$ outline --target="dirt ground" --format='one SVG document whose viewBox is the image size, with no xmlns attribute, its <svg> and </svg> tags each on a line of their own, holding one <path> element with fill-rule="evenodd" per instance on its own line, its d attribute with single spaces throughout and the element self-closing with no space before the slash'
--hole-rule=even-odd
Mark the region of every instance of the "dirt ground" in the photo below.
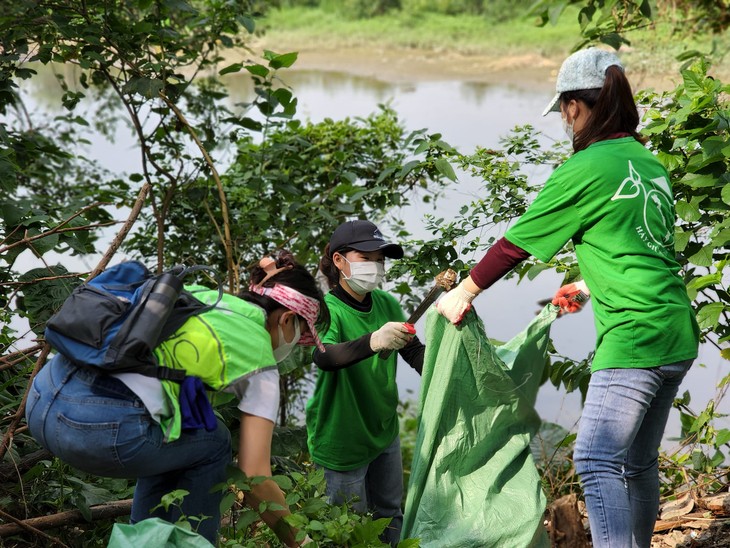
<svg viewBox="0 0 730 548">
<path fill-rule="evenodd" d="M 281 42 L 270 44 L 263 38 L 250 45 L 254 52 L 272 49 L 280 53 L 296 51 L 300 54 L 291 70 L 319 70 L 341 72 L 364 77 L 370 77 L 392 83 L 448 80 L 529 85 L 552 90 L 563 57 L 555 58 L 547 57 L 539 53 L 517 53 L 506 56 L 492 56 L 476 54 L 468 54 L 451 50 L 400 49 L 372 47 L 320 47 L 316 45 Z M 680 75 L 673 67 L 671 72 L 655 72 L 652 60 L 642 59 L 628 50 L 620 53 L 627 67 L 627 75 L 635 89 L 653 89 L 657 91 L 672 90 L 680 80 Z"/>
</svg>

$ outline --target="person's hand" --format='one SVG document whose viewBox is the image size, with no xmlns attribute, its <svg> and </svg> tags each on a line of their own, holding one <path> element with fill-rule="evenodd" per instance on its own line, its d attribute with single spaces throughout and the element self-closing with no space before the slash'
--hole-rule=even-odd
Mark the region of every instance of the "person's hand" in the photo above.
<svg viewBox="0 0 730 548">
<path fill-rule="evenodd" d="M 307 535 L 302 541 L 299 546 L 303 546 L 307 544 L 313 543 L 314 541 Z"/>
<path fill-rule="evenodd" d="M 449 320 L 452 324 L 457 325 L 462 321 L 465 315 L 471 307 L 471 303 L 478 294 L 464 287 L 471 279 L 467 278 L 456 287 L 445 294 L 437 303 L 437 311 Z"/>
<path fill-rule="evenodd" d="M 404 347 L 411 339 L 413 335 L 409 331 L 403 322 L 388 322 L 379 329 L 372 333 L 370 340 L 370 347 L 375 352 L 379 352 L 383 350 L 398 350 Z"/>
<path fill-rule="evenodd" d="M 568 284 L 563 286 L 557 291 L 552 300 L 553 305 L 560 307 L 562 313 L 574 313 L 580 311 L 585 303 L 590 297 L 590 293 L 587 286 L 584 281 L 579 281 L 574 283 Z"/>
</svg>

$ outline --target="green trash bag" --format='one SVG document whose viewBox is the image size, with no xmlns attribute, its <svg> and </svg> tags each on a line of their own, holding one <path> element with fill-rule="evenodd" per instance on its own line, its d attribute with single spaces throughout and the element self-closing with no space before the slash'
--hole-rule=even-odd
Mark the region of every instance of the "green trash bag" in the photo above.
<svg viewBox="0 0 730 548">
<path fill-rule="evenodd" d="M 138 548 L 143 547 L 166 548 L 212 548 L 212 544 L 208 540 L 196 533 L 158 518 L 149 518 L 132 525 L 128 524 L 114 524 L 107 548 Z"/>
<path fill-rule="evenodd" d="M 469 312 L 458 329 L 431 307 L 427 316 L 426 338 L 427 344 L 422 377 L 420 401 L 420 419 L 405 508 L 402 538 L 420 538 L 420 547 L 510 547 L 549 547 L 549 541 L 542 523 L 546 500 L 530 449 L 530 440 L 538 430 L 541 422 L 534 405 L 546 358 L 550 326 L 557 316 L 558 308 L 548 304 L 523 332 L 504 345 L 495 347 L 488 339 L 482 322 L 474 312 Z"/>
</svg>

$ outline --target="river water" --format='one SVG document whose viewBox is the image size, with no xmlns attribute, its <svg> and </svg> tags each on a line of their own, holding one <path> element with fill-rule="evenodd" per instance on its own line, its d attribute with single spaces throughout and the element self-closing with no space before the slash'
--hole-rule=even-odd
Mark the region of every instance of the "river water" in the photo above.
<svg viewBox="0 0 730 548">
<path fill-rule="evenodd" d="M 443 139 L 465 153 L 473 151 L 477 146 L 498 147 L 500 139 L 516 126 L 530 124 L 545 134 L 545 142 L 565 139 L 559 115 L 540 116 L 553 93 L 550 75 L 546 71 L 544 80 L 519 81 L 519 74 L 511 81 L 492 83 L 463 79 L 421 78 L 409 81 L 383 80 L 339 70 L 301 70 L 291 69 L 282 77 L 298 99 L 298 117 L 316 122 L 328 117 L 334 119 L 369 115 L 377 110 L 379 103 L 390 103 L 408 130 L 427 128 L 430 133 L 442 133 Z M 509 280 L 500 281 L 475 301 L 475 308 L 484 321 L 488 336 L 505 342 L 526 327 L 538 309 L 537 301 L 551 296 L 559 286 L 562 277 L 546 271 L 533 281 L 518 284 Z M 557 351 L 576 360 L 582 358 L 594 347 L 595 332 L 589 303 L 583 312 L 558 319 L 552 331 Z M 707 345 L 702 348 L 699 360 L 690 372 L 681 389 L 691 391 L 694 411 L 699 412 L 715 394 L 717 384 L 727 372 L 717 350 Z M 139 155 L 130 137 L 120 130 L 113 144 L 97 133 L 87 153 L 113 172 L 121 173 L 136 171 Z M 540 390 L 536 407 L 543 420 L 556 423 L 574 432 L 581 411 L 578 393 L 567 394 L 546 384 Z M 447 217 L 478 196 L 482 182 L 461 174 L 458 185 L 437 203 L 439 215 Z M 428 206 L 416 204 L 394 213 L 404 219 L 416 237 L 427 237 L 423 226 L 423 215 L 434 211 Z M 397 375 L 402 400 L 417 400 L 420 377 L 405 364 L 401 364 Z M 29 109 L 46 108 L 51 103 L 48 86 L 28 86 L 26 100 Z M 230 79 L 229 90 L 234 101 L 250 101 L 250 85 L 239 77 Z M 671 439 L 679 434 L 679 413 L 673 409 L 665 437 L 665 446 L 674 444 Z M 547 177 L 547 171 L 538 169 L 530 175 L 538 180 Z M 499 236 L 507 227 L 501 227 L 490 235 Z M 465 258 L 475 262 L 481 255 Z M 422 320 L 416 327 L 423 333 Z"/>
</svg>

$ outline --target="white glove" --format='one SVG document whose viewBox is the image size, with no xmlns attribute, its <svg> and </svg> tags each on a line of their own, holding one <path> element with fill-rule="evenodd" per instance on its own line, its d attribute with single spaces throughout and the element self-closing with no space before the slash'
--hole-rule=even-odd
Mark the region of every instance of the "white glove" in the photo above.
<svg viewBox="0 0 730 548">
<path fill-rule="evenodd" d="M 303 546 L 310 543 L 311 543 L 315 542 L 307 535 L 302 541 L 299 546 Z"/>
<path fill-rule="evenodd" d="M 455 288 L 449 291 L 441 298 L 437 304 L 437 311 L 449 320 L 452 324 L 457 325 L 462 321 L 465 315 L 471 307 L 471 303 L 477 294 L 467 290 L 464 286 L 466 279 Z"/>
<path fill-rule="evenodd" d="M 402 322 L 388 322 L 370 336 L 370 348 L 375 352 L 379 352 L 383 350 L 398 350 L 402 348 L 411 340 L 412 336 Z"/>
</svg>

